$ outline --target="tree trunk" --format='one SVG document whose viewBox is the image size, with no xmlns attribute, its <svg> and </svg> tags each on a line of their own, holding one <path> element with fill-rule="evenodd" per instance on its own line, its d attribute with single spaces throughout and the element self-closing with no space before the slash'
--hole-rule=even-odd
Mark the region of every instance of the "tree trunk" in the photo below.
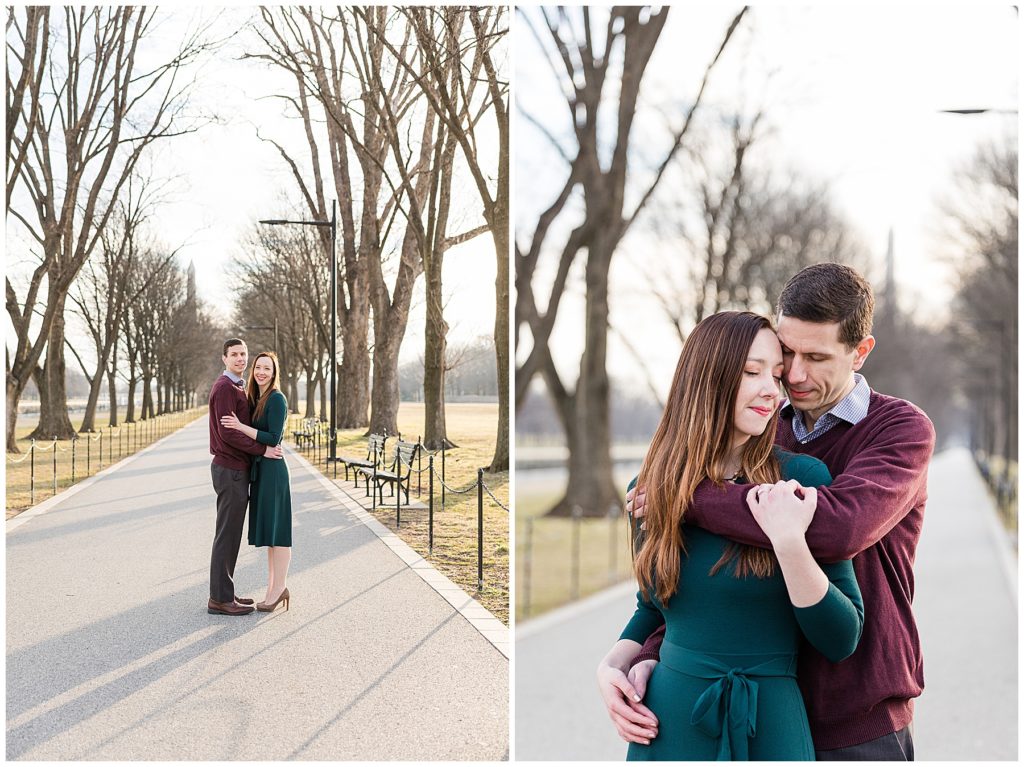
<svg viewBox="0 0 1024 767">
<path fill-rule="evenodd" d="M 18 410 L 21 395 L 25 387 L 19 387 L 17 381 L 8 375 L 6 381 L 6 438 L 7 452 L 12 453 L 19 453 L 21 452 L 17 445 L 15 436 Z"/>
<path fill-rule="evenodd" d="M 494 472 L 508 471 L 510 466 L 509 449 L 510 436 L 509 417 L 510 398 L 509 393 L 509 267 L 508 208 L 499 205 L 499 211 L 491 230 L 494 241 L 497 258 L 496 295 L 496 308 L 494 336 L 496 355 L 498 399 L 498 425 L 494 455 L 487 471 Z"/>
<path fill-rule="evenodd" d="M 328 385 L 325 374 L 322 370 L 318 375 L 317 382 L 319 389 L 319 398 L 320 402 L 319 417 L 321 421 L 327 421 L 327 387 Z"/>
<path fill-rule="evenodd" d="M 127 405 L 125 423 L 131 423 L 135 421 L 135 396 L 138 380 L 134 374 L 130 376 L 128 384 Z M 111 381 L 111 388 L 114 389 L 114 383 Z"/>
<path fill-rule="evenodd" d="M 312 368 L 307 368 L 305 372 L 307 381 L 306 386 L 305 409 L 304 418 L 311 418 L 315 416 L 315 412 L 314 407 L 315 389 L 317 381 L 314 372 Z"/>
<path fill-rule="evenodd" d="M 47 343 L 45 367 L 40 381 L 40 418 L 38 426 L 28 437 L 36 439 L 72 439 L 76 435 L 68 414 L 66 390 L 66 368 L 64 358 L 64 298 L 60 297 Z"/>
<path fill-rule="evenodd" d="M 90 380 L 90 389 L 81 427 L 80 426 L 79 433 L 91 433 L 95 431 L 95 412 L 98 402 L 99 395 L 105 375 L 105 365 L 100 365 L 94 375 Z"/>
<path fill-rule="evenodd" d="M 425 411 L 425 420 L 423 441 L 426 448 L 431 451 L 453 446 L 447 440 L 445 413 L 445 367 L 446 335 L 449 328 L 443 316 L 442 289 L 442 253 L 436 252 L 424 260 L 426 304 L 423 392 Z"/>
<path fill-rule="evenodd" d="M 155 416 L 151 386 L 152 377 L 144 372 L 142 378 L 142 419 L 152 418 Z"/>
<path fill-rule="evenodd" d="M 402 336 L 402 332 L 392 332 L 376 342 L 373 357 L 373 373 L 371 393 L 371 419 L 369 429 L 371 433 L 377 433 L 398 434 L 397 417 L 400 395 L 397 369 L 398 365 L 397 360 Z"/>
<path fill-rule="evenodd" d="M 339 335 L 342 339 L 343 360 L 337 374 L 336 414 L 337 428 L 342 429 L 360 428 L 369 425 L 368 413 L 370 404 L 370 359 L 367 340 L 369 325 L 369 302 L 368 293 L 364 282 L 362 293 L 353 296 L 353 307 L 349 312 L 348 320 Z"/>
<path fill-rule="evenodd" d="M 576 508 L 583 517 L 606 517 L 611 509 L 621 509 L 621 497 L 614 484 L 610 451 L 609 381 L 606 366 L 608 323 L 608 272 L 611 254 L 610 247 L 599 239 L 589 253 L 586 270 L 586 308 L 585 347 L 581 360 L 576 392 L 572 397 L 565 424 L 569 451 L 569 479 L 565 497 L 548 513 L 555 516 L 571 516 Z"/>
<path fill-rule="evenodd" d="M 118 427 L 117 393 L 116 386 L 116 376 L 112 371 L 108 371 L 107 377 L 108 387 L 108 396 L 109 400 L 112 404 L 110 414 L 109 425 L 113 427 Z M 125 423 L 130 422 L 130 417 L 126 415 Z"/>
</svg>

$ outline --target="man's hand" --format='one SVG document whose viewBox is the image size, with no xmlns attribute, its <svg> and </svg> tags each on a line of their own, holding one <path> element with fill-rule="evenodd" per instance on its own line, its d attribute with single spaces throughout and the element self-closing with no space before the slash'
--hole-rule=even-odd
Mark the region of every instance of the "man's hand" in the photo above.
<svg viewBox="0 0 1024 767">
<path fill-rule="evenodd" d="M 634 518 L 642 518 L 644 514 L 645 498 L 645 488 L 635 487 L 626 493 L 626 509 L 628 514 Z"/>
<path fill-rule="evenodd" d="M 274 459 L 282 459 L 284 454 L 283 449 L 280 445 L 275 446 L 268 446 L 263 454 L 265 458 Z"/>
<path fill-rule="evenodd" d="M 755 520 L 772 543 L 774 548 L 796 541 L 802 541 L 815 513 L 817 498 L 817 490 L 813 487 L 803 487 L 795 480 L 779 481 L 774 485 L 760 485 L 751 489 L 746 499 Z"/>
<path fill-rule="evenodd" d="M 637 663 L 630 669 L 627 675 L 628 680 L 638 694 L 642 698 L 645 696 L 647 684 L 654 669 L 659 661 L 653 660 L 645 660 Z"/>
<path fill-rule="evenodd" d="M 657 719 L 653 713 L 640 702 L 651 670 L 637 672 L 641 678 L 641 690 L 636 688 L 623 671 L 603 662 L 598 666 L 597 675 L 598 687 L 610 717 L 620 737 L 627 742 L 632 742 L 649 745 L 651 739 L 657 736 Z"/>
</svg>

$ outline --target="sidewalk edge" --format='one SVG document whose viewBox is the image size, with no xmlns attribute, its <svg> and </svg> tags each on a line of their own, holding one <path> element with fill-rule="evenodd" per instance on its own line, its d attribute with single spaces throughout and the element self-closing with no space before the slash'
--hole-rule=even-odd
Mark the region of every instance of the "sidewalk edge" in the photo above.
<svg viewBox="0 0 1024 767">
<path fill-rule="evenodd" d="M 97 481 L 109 474 L 128 465 L 155 448 L 171 437 L 177 434 L 182 430 L 190 427 L 200 420 L 208 418 L 208 414 L 203 414 L 192 422 L 188 423 L 135 453 L 126 457 L 94 474 L 82 480 L 51 497 L 25 510 L 16 516 L 6 521 L 6 533 L 10 533 L 14 529 L 42 514 L 81 491 L 91 486 Z"/>
<path fill-rule="evenodd" d="M 517 621 L 516 628 L 516 641 L 520 640 L 541 632 L 555 625 L 572 619 L 583 613 L 603 607 L 609 603 L 627 599 L 635 596 L 637 589 L 635 579 L 630 578 L 622 582 L 564 606 L 556 608 L 537 617 L 524 621 Z"/>
<path fill-rule="evenodd" d="M 342 488 L 336 485 L 291 446 L 287 446 L 289 458 L 294 458 L 308 472 L 349 512 L 368 528 L 432 589 L 436 592 L 470 623 L 475 630 L 508 660 L 510 656 L 509 629 L 480 603 L 435 568 L 424 558 L 368 512 Z"/>
</svg>

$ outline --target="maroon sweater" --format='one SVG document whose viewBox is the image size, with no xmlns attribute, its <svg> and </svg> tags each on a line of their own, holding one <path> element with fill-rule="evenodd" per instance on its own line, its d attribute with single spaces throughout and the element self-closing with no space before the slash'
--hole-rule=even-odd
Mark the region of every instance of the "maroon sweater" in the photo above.
<svg viewBox="0 0 1024 767">
<path fill-rule="evenodd" d="M 248 471 L 250 463 L 249 455 L 262 455 L 267 448 L 236 430 L 223 428 L 220 423 L 220 417 L 234 412 L 240 422 L 250 426 L 250 417 L 249 404 L 244 390 L 236 385 L 227 375 L 222 374 L 215 382 L 210 392 L 209 405 L 209 420 L 210 452 L 214 456 L 213 463 L 227 468 Z"/>
<path fill-rule="evenodd" d="M 911 605 L 914 591 L 913 563 L 921 531 L 926 498 L 927 468 L 934 449 L 934 428 L 924 412 L 909 402 L 872 391 L 867 417 L 857 424 L 841 423 L 804 445 L 797 443 L 789 419 L 780 419 L 777 444 L 790 451 L 809 454 L 822 460 L 835 478 L 831 486 L 818 489 L 817 511 L 805 537 L 814 556 L 826 562 L 852 558 L 864 601 L 865 626 L 855 654 L 838 664 L 831 663 L 805 641 L 800 650 L 798 673 L 816 749 L 827 750 L 859 744 L 902 729 L 913 719 L 913 700 L 924 687 L 921 647 Z M 686 521 L 743 544 L 771 547 L 749 511 L 744 498 L 752 485 L 728 485 L 720 490 L 706 480 L 698 489 Z M 635 661 L 657 657 L 665 627 L 650 636 Z"/>
</svg>

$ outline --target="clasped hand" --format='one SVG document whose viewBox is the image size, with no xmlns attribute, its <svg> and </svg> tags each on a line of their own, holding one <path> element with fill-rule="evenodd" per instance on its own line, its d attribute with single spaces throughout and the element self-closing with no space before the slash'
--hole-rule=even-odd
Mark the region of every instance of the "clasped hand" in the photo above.
<svg viewBox="0 0 1024 767">
<path fill-rule="evenodd" d="M 221 416 L 220 421 L 222 427 L 233 430 L 242 430 L 242 425 L 234 412 L 227 415 Z M 262 456 L 269 459 L 282 459 L 284 454 L 283 449 L 279 444 L 275 446 L 268 446 Z"/>
<path fill-rule="evenodd" d="M 747 503 L 755 520 L 772 543 L 774 547 L 796 539 L 803 539 L 815 513 L 817 500 L 817 490 L 813 487 L 803 487 L 796 479 L 769 484 L 763 484 L 753 487 L 746 496 Z"/>
</svg>

